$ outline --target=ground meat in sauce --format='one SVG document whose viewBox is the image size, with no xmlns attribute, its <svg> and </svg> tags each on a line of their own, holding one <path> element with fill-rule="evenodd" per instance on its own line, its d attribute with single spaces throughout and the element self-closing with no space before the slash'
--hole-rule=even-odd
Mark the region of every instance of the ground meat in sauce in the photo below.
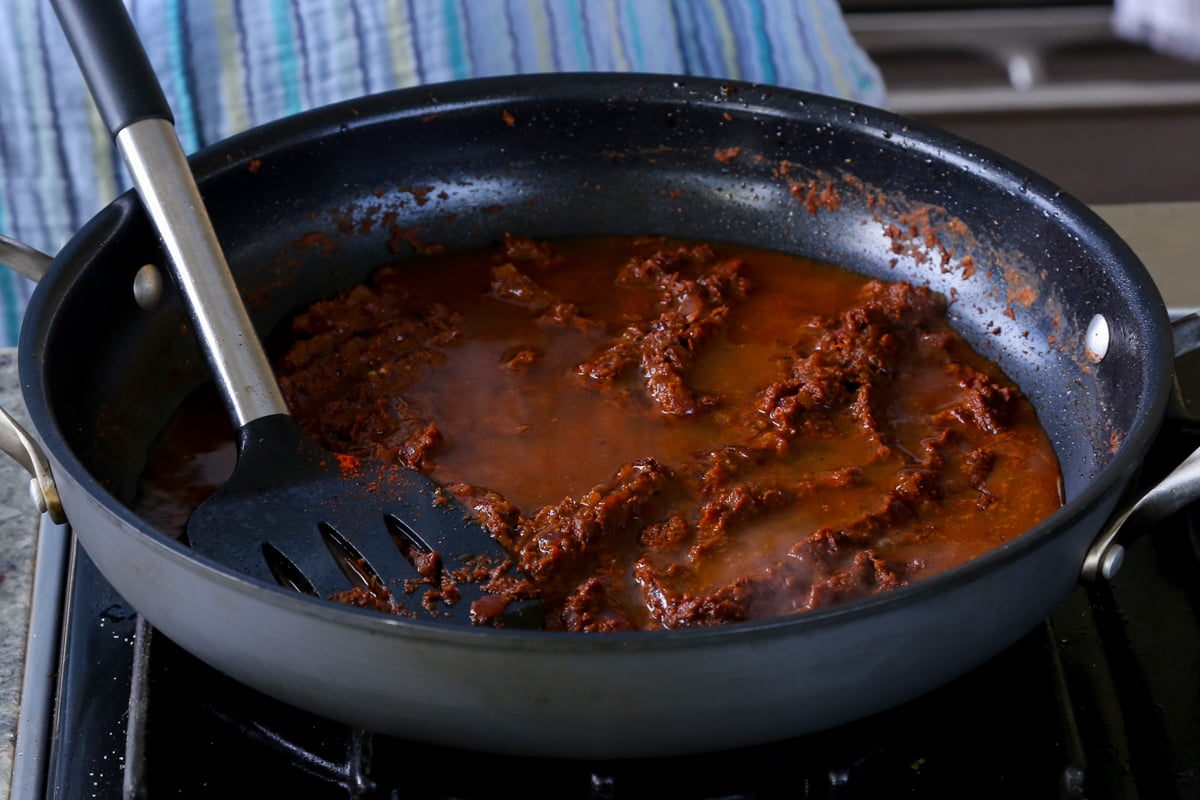
<svg viewBox="0 0 1200 800">
<path fill-rule="evenodd" d="M 494 252 L 444 254 L 379 269 L 368 283 L 297 314 L 275 362 L 288 404 L 307 432 L 334 452 L 415 466 L 441 482 L 509 552 L 524 578 L 519 590 L 542 598 L 550 628 L 589 632 L 697 626 L 791 614 L 888 590 L 970 559 L 1023 532 L 1059 507 L 1059 473 L 1053 452 L 1024 396 L 992 365 L 977 356 L 946 322 L 944 298 L 922 287 L 866 280 L 834 267 L 746 248 L 653 239 L 603 239 L 542 242 L 510 235 Z M 349 591 L 336 600 L 403 614 L 403 586 Z M 506 572 L 489 587 L 501 595 L 518 590 Z M 450 587 L 425 587 L 425 602 L 439 602 Z"/>
</svg>

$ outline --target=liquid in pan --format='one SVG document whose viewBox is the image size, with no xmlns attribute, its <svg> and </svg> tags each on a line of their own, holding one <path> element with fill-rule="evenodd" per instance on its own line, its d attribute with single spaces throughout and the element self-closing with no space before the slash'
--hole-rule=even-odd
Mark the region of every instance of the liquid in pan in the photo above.
<svg viewBox="0 0 1200 800">
<path fill-rule="evenodd" d="M 528 582 L 517 590 L 542 598 L 549 628 L 586 632 L 699 626 L 792 614 L 885 591 L 963 563 L 1019 535 L 1062 506 L 1061 475 L 1051 444 L 1022 391 L 948 325 L 945 298 L 921 286 L 876 280 L 791 255 L 723 244 L 622 237 L 539 241 L 509 235 L 493 249 L 422 256 L 377 269 L 367 283 L 302 310 L 270 341 L 274 364 L 291 411 L 315 440 L 345 458 L 402 462 L 426 472 L 462 501 L 506 548 Z M 165 529 L 181 531 L 189 512 L 232 471 L 233 441 L 215 400 L 199 397 L 182 409 L 150 456 L 138 506 L 143 517 Z M 336 600 L 403 613 L 405 603 L 430 602 L 418 586 L 349 591 Z"/>
</svg>

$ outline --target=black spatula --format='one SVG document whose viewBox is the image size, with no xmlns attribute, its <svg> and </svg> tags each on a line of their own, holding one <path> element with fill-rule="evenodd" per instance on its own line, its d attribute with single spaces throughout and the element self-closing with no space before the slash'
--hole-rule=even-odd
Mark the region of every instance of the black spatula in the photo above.
<svg viewBox="0 0 1200 800">
<path fill-rule="evenodd" d="M 237 432 L 239 457 L 232 477 L 188 520 L 186 536 L 194 549 L 238 571 L 323 597 L 348 589 L 360 603 L 382 607 L 397 599 L 404 614 L 431 615 L 460 625 L 480 622 L 526 627 L 541 625 L 539 603 L 483 591 L 482 582 L 510 569 L 508 554 L 453 499 L 423 474 L 408 468 L 340 458 L 308 441 L 290 415 L 267 358 L 240 297 L 174 129 L 170 109 L 121 0 L 54 0 L 54 7 L 100 112 L 129 168 L 133 181 L 170 257 L 173 272 Z"/>
</svg>

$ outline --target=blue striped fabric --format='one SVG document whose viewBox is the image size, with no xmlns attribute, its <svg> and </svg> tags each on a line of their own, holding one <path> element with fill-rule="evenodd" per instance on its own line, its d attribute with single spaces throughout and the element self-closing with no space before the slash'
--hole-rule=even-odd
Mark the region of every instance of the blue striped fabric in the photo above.
<svg viewBox="0 0 1200 800">
<path fill-rule="evenodd" d="M 481 76 L 554 71 L 634 71 L 733 78 L 794 87 L 883 106 L 886 94 L 878 71 L 849 35 L 835 0 L 125 0 L 173 109 L 183 147 L 190 151 L 251 126 L 319 105 L 398 87 Z M 53 254 L 83 222 L 129 184 L 96 113 L 49 4 L 40 0 L 2 0 L 3 20 L 0 31 L 0 232 Z M 15 345 L 21 313 L 33 285 L 7 270 L 0 270 L 0 346 Z"/>
</svg>

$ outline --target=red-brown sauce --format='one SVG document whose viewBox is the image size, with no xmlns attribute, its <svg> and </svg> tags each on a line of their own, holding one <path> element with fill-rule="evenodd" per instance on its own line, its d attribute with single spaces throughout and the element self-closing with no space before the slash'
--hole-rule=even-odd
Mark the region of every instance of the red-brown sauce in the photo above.
<svg viewBox="0 0 1200 800">
<path fill-rule="evenodd" d="M 548 627 L 585 631 L 694 626 L 788 614 L 883 591 L 962 563 L 1022 533 L 1061 506 L 1059 466 L 1025 396 L 994 366 L 976 354 L 946 322 L 944 298 L 911 284 L 874 282 L 833 266 L 744 247 L 621 238 L 536 242 L 511 236 L 492 251 L 442 254 L 377 270 L 370 282 L 296 315 L 275 363 L 289 405 L 308 433 L 335 452 L 416 466 L 447 486 L 507 548 L 548 609 Z M 188 513 L 231 469 L 233 456 L 218 406 L 197 402 L 184 409 L 151 456 L 140 507 L 145 517 L 167 529 L 181 530 Z"/>
</svg>

